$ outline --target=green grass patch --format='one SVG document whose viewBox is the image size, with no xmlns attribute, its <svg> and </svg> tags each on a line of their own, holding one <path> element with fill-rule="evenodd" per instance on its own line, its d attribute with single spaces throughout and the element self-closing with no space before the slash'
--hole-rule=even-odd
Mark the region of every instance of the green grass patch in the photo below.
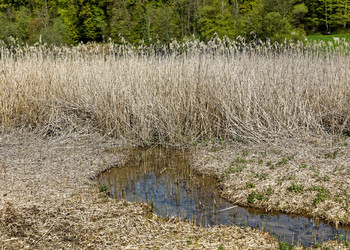
<svg viewBox="0 0 350 250">
<path fill-rule="evenodd" d="M 269 196 L 271 196 L 272 195 L 274 191 L 273 191 L 272 187 L 269 187 L 267 191 L 265 193 L 263 192 L 256 192 L 254 191 L 249 194 L 247 200 L 250 204 L 255 202 L 255 200 L 258 200 L 263 201 L 261 200 L 267 201 L 269 200 Z"/>
<path fill-rule="evenodd" d="M 301 184 L 292 183 L 290 187 L 287 189 L 291 192 L 298 193 L 302 193 L 304 191 L 305 187 Z"/>
<path fill-rule="evenodd" d="M 307 36 L 308 41 L 316 41 L 333 42 L 334 40 L 334 38 L 339 38 L 340 40 L 344 38 L 346 41 L 350 42 L 350 34 L 334 34 L 330 35 L 311 35 Z"/>
<path fill-rule="evenodd" d="M 255 186 L 255 184 L 250 182 L 249 182 L 247 183 L 246 184 L 247 188 L 254 188 Z"/>
<path fill-rule="evenodd" d="M 239 163 L 246 163 L 246 160 L 239 158 L 238 158 L 233 162 L 232 162 L 230 166 L 224 171 L 219 179 L 220 182 L 230 178 L 230 174 L 235 173 L 237 173 L 237 175 L 243 171 L 246 167 L 246 165 L 244 164 L 240 164 L 236 165 L 237 161 Z"/>
<path fill-rule="evenodd" d="M 108 187 L 104 184 L 103 184 L 99 187 L 99 191 L 102 192 L 104 192 L 108 190 Z"/>
<path fill-rule="evenodd" d="M 256 199 L 257 200 L 262 200 L 264 199 L 264 195 L 263 193 L 255 192 L 256 191 L 252 192 L 249 194 L 247 199 L 248 203 L 254 203 Z"/>
<path fill-rule="evenodd" d="M 286 242 L 278 242 L 278 246 L 280 250 L 290 250 L 294 249 L 294 246 Z"/>
<path fill-rule="evenodd" d="M 330 152 L 325 154 L 325 159 L 335 159 L 338 153 L 338 152 L 336 149 L 334 152 Z"/>
<path fill-rule="evenodd" d="M 318 191 L 317 192 L 316 196 L 313 202 L 313 203 L 316 207 L 320 202 L 324 202 L 326 200 L 330 198 L 330 191 L 326 188 L 322 186 L 311 186 L 308 190 L 314 191 Z"/>
</svg>

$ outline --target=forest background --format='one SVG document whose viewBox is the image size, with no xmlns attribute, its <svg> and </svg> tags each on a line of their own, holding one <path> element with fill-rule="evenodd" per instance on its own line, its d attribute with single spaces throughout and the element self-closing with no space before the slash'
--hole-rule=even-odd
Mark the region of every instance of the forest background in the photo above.
<svg viewBox="0 0 350 250">
<path fill-rule="evenodd" d="M 282 41 L 286 38 L 295 40 L 304 38 L 306 34 L 318 33 L 322 34 L 339 33 L 348 33 L 350 22 L 350 0 L 207 0 L 68 0 L 0 0 L 0 39 L 10 44 L 14 37 L 20 42 L 31 44 L 41 41 L 50 44 L 74 44 L 93 41 L 104 42 L 110 39 L 115 42 L 148 43 L 157 41 L 163 43 L 167 43 L 174 39 L 180 40 L 198 38 L 202 40 L 209 40 L 214 34 L 220 37 L 225 36 L 232 38 L 242 36 L 249 40 L 258 38 L 263 40 L 268 38 L 274 41 Z"/>
</svg>

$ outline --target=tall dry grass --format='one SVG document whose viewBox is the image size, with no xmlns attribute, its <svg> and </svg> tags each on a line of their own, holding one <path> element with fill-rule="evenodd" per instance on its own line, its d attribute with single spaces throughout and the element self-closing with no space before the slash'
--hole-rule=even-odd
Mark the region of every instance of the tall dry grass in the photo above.
<svg viewBox="0 0 350 250">
<path fill-rule="evenodd" d="M 350 72 L 349 45 L 344 41 L 333 45 L 315 44 L 271 44 L 267 42 L 246 43 L 242 38 L 235 41 L 221 40 L 216 38 L 206 44 L 198 41 L 190 41 L 180 44 L 175 41 L 168 46 L 154 45 L 148 47 L 144 45 L 140 46 L 107 44 L 102 45 L 94 44 L 71 47 L 48 47 L 44 45 L 26 46 L 14 45 L 10 47 L 0 46 L 0 125 L 3 129 L 17 127 L 40 129 L 47 135 L 54 135 L 77 130 L 84 132 L 94 130 L 138 143 L 185 143 L 200 139 L 216 137 L 237 138 L 259 141 L 280 136 L 291 136 L 330 133 L 341 133 L 350 131 Z"/>
</svg>

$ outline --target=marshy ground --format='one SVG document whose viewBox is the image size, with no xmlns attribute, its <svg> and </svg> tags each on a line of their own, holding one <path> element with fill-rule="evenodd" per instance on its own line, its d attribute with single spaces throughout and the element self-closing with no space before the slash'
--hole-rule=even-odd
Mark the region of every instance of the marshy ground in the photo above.
<svg viewBox="0 0 350 250">
<path fill-rule="evenodd" d="M 4 249 L 32 248 L 173 248 L 177 249 L 200 248 L 222 249 L 243 248 L 279 248 L 279 242 L 261 231 L 231 227 L 200 228 L 188 223 L 162 219 L 151 213 L 148 205 L 114 200 L 100 190 L 94 178 L 103 170 L 120 165 L 128 159 L 128 145 L 161 145 L 190 147 L 193 158 L 191 164 L 198 172 L 212 174 L 221 181 L 222 196 L 239 205 L 262 208 L 266 210 L 309 215 L 336 224 L 349 224 L 350 162 L 349 139 L 341 136 L 350 134 L 350 84 L 349 43 L 345 40 L 328 47 L 321 43 L 294 42 L 278 44 L 260 41 L 247 42 L 242 38 L 235 40 L 214 38 L 207 43 L 197 40 L 181 42 L 174 41 L 168 45 L 137 46 L 129 44 L 80 44 L 75 47 L 14 44 L 8 47 L 0 45 L 0 244 Z M 350 244 L 331 242 L 323 246 L 347 248 Z M 228 140 L 208 140 L 220 137 Z"/>
<path fill-rule="evenodd" d="M 229 248 L 253 248 L 258 247 L 273 248 L 277 246 L 277 242 L 273 238 L 262 232 L 251 229 L 241 229 L 237 227 L 217 228 L 201 228 L 188 223 L 162 219 L 149 212 L 149 207 L 144 204 L 119 201 L 110 198 L 105 194 L 99 192 L 93 177 L 106 168 L 120 164 L 124 161 L 128 153 L 110 153 L 109 148 L 116 146 L 114 141 L 101 138 L 95 135 L 85 136 L 78 135 L 67 138 L 43 139 L 39 134 L 2 134 L 0 138 L 1 186 L 0 195 L 1 199 L 0 208 L 0 240 L 2 248 L 6 249 L 23 248 L 109 248 L 167 248 L 183 249 L 194 248 L 217 248 L 221 246 Z"/>
<path fill-rule="evenodd" d="M 211 144 L 196 152 L 193 163 L 196 169 L 215 174 L 222 184 L 223 191 L 222 195 L 236 204 L 261 208 L 267 211 L 281 211 L 296 214 L 302 214 L 325 220 L 336 225 L 341 224 L 350 225 L 350 137 L 334 140 L 327 139 L 299 140 L 285 140 L 271 143 L 255 144 L 236 143 L 228 146 L 225 142 Z"/>
<path fill-rule="evenodd" d="M 1 187 L 0 194 L 0 241 L 3 249 L 25 248 L 127 248 L 131 249 L 144 248 L 177 249 L 202 248 L 217 249 L 221 247 L 225 249 L 262 249 L 278 249 L 278 242 L 266 233 L 249 228 L 225 227 L 202 228 L 186 222 L 162 219 L 150 212 L 150 207 L 145 204 L 114 200 L 105 193 L 100 193 L 94 177 L 107 168 L 120 165 L 128 159 L 128 148 L 112 139 L 101 137 L 95 134 L 85 135 L 73 134 L 64 137 L 44 138 L 38 133 L 13 132 L 0 134 Z M 342 197 L 343 203 L 334 200 L 338 192 L 349 187 L 346 177 L 349 173 L 348 163 L 349 153 L 346 149 L 348 139 L 328 147 L 311 147 L 307 145 L 308 150 L 296 144 L 281 148 L 278 144 L 254 146 L 240 143 L 236 145 L 197 145 L 194 149 L 193 167 L 201 172 L 215 174 L 223 177 L 223 195 L 239 204 L 275 209 L 278 195 L 279 207 L 289 212 L 305 212 L 299 207 L 310 208 L 314 211 L 312 215 L 327 218 L 343 218 L 343 222 L 348 221 L 349 211 L 345 207 L 349 201 Z M 326 175 L 330 177 L 327 181 L 315 181 L 329 190 L 329 197 L 315 208 L 314 201 L 316 196 L 315 192 L 305 190 L 310 188 L 307 180 L 300 183 L 305 186 L 303 192 L 297 193 L 288 190 L 292 182 L 299 182 L 305 173 L 299 171 L 300 164 L 312 165 L 316 162 L 325 162 L 324 166 L 346 166 L 342 170 L 336 171 L 323 168 L 318 164 L 321 178 Z M 287 168 L 291 169 L 298 168 L 293 174 L 297 176 L 291 180 L 285 180 L 281 186 L 277 180 L 281 176 L 269 168 L 261 167 L 270 161 L 276 164 L 287 155 L 295 154 L 294 158 L 282 166 L 275 167 L 283 174 L 288 174 Z M 265 192 L 267 187 L 272 187 L 274 191 L 270 196 L 268 201 L 247 202 L 250 191 Z M 236 178 L 236 172 L 222 174 L 237 157 L 241 158 L 245 167 Z M 254 166 L 262 173 L 269 173 L 265 181 L 251 175 L 251 170 L 258 171 Z M 323 245 L 345 250 L 348 246 L 342 243 L 328 242 Z M 335 159 L 324 157 L 327 152 L 339 151 Z M 337 178 L 344 178 L 342 190 L 337 182 Z M 247 182 L 253 183 L 255 188 L 247 188 Z M 259 159 L 265 160 L 263 165 Z M 302 171 L 308 171 L 303 166 Z"/>
</svg>

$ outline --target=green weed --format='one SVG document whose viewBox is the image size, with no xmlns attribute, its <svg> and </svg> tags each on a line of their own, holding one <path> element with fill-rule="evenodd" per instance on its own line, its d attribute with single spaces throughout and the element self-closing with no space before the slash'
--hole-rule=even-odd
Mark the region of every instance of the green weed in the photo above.
<svg viewBox="0 0 350 250">
<path fill-rule="evenodd" d="M 330 152 L 325 154 L 325 159 L 335 159 L 338 153 L 338 152 L 336 149 L 334 152 Z"/>
<path fill-rule="evenodd" d="M 267 196 L 271 196 L 273 194 L 273 190 L 271 186 L 269 186 L 269 188 L 267 190 L 266 194 Z"/>
<path fill-rule="evenodd" d="M 219 179 L 219 182 L 221 182 L 225 180 L 225 179 L 229 179 L 230 175 L 230 174 L 235 173 L 239 174 L 240 173 L 247 167 L 244 165 L 238 165 L 237 167 L 233 161 L 230 166 L 224 171 Z"/>
<path fill-rule="evenodd" d="M 307 165 L 305 164 L 301 164 L 299 167 L 299 169 L 306 169 L 307 167 Z"/>
<path fill-rule="evenodd" d="M 305 187 L 301 184 L 292 183 L 290 187 L 287 189 L 291 192 L 298 193 L 302 193 L 304 191 Z"/>
<path fill-rule="evenodd" d="M 280 250 L 290 250 L 294 249 L 294 246 L 286 242 L 278 242 L 278 246 Z"/>
<path fill-rule="evenodd" d="M 317 191 L 316 197 L 313 202 L 313 203 L 316 207 L 319 203 L 324 201 L 330 198 L 330 193 L 328 189 L 324 187 L 320 186 L 313 186 L 308 189 L 312 191 Z"/>
<path fill-rule="evenodd" d="M 105 184 L 103 184 L 99 187 L 99 191 L 101 192 L 105 192 L 109 189 L 108 188 Z"/>
<path fill-rule="evenodd" d="M 269 197 L 273 192 L 272 187 L 271 189 L 269 188 L 266 193 L 260 192 L 256 192 L 254 191 L 249 194 L 247 199 L 248 203 L 254 203 L 256 199 L 257 200 L 261 200 L 259 201 L 263 200 L 268 201 Z"/>
<path fill-rule="evenodd" d="M 249 194 L 247 199 L 248 203 L 254 203 L 255 199 L 256 199 L 257 193 L 255 192 L 253 192 Z"/>
<path fill-rule="evenodd" d="M 288 159 L 286 158 L 282 158 L 282 160 L 278 162 L 277 161 L 277 165 L 281 166 L 287 164 L 288 163 Z"/>
<path fill-rule="evenodd" d="M 259 173 L 261 174 L 257 173 L 254 175 L 254 177 L 259 179 L 260 180 L 266 180 L 268 175 L 267 173 Z"/>
<path fill-rule="evenodd" d="M 255 184 L 250 182 L 249 182 L 247 183 L 246 184 L 247 188 L 254 188 L 255 186 Z"/>
<path fill-rule="evenodd" d="M 222 244 L 218 247 L 218 250 L 224 250 L 224 248 Z"/>
<path fill-rule="evenodd" d="M 221 150 L 222 148 L 223 147 L 212 146 L 210 150 L 212 151 L 210 152 L 216 152 Z"/>
</svg>

